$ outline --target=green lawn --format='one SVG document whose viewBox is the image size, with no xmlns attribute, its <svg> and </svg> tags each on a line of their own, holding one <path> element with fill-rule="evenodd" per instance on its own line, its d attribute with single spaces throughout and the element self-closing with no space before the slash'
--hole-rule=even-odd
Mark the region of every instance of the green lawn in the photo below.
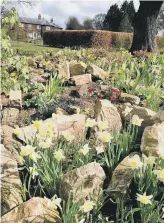
<svg viewBox="0 0 164 223">
<path fill-rule="evenodd" d="M 12 48 L 15 50 L 19 49 L 20 51 L 21 52 L 28 53 L 32 53 L 41 52 L 39 51 L 43 52 L 49 50 L 56 51 L 60 50 L 58 48 L 50 47 L 39 44 L 29 43 L 19 42 L 13 41 L 12 44 Z"/>
</svg>

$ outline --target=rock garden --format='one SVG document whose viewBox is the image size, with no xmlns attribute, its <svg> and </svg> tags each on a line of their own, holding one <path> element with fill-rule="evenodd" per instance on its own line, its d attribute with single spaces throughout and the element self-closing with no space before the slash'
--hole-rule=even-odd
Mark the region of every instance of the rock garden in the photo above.
<svg viewBox="0 0 164 223">
<path fill-rule="evenodd" d="M 63 49 L 56 52 L 51 51 L 30 56 L 24 56 L 16 54 L 12 57 L 3 59 L 2 68 L 1 111 L 2 109 L 1 146 L 1 222 L 22 223 L 28 222 L 85 223 L 123 223 L 134 222 L 149 223 L 162 222 L 164 214 L 164 87 L 164 55 L 146 54 L 133 56 L 125 50 L 107 52 L 101 49 L 81 49 L 77 50 Z"/>
</svg>

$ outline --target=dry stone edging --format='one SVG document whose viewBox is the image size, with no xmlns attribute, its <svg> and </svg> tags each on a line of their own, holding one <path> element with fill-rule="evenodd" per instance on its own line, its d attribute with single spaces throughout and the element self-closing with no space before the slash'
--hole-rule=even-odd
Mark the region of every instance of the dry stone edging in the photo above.
<svg viewBox="0 0 164 223">
<path fill-rule="evenodd" d="M 22 203 L 23 203 L 22 197 L 21 194 L 21 185 L 22 187 L 21 181 L 19 175 L 16 159 L 15 161 L 11 153 L 5 149 L 5 148 L 1 143 L 1 181 L 0 185 L 1 189 L 1 209 L 2 215 L 8 212 L 15 207 Z"/>
</svg>

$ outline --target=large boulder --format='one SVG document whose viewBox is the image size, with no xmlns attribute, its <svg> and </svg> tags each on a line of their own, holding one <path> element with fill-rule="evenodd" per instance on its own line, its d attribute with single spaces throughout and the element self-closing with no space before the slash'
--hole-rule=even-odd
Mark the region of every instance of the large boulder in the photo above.
<svg viewBox="0 0 164 223">
<path fill-rule="evenodd" d="M 157 156 L 161 150 L 164 151 L 164 122 L 160 124 L 154 124 L 153 126 L 149 126 L 145 128 L 142 138 L 141 145 L 141 151 L 147 155 L 149 156 L 150 155 Z"/>
<path fill-rule="evenodd" d="M 107 189 L 107 194 L 108 192 L 109 197 L 115 200 L 118 198 L 123 199 L 127 199 L 128 197 L 130 185 L 132 183 L 133 177 L 133 172 L 131 167 L 129 163 L 128 164 L 128 159 L 133 157 L 136 154 L 134 153 L 131 154 L 123 159 L 118 165 L 115 169 L 112 176 L 111 180 Z"/>
<path fill-rule="evenodd" d="M 5 148 L 1 143 L 1 182 L 0 186 L 1 190 L 1 211 L 2 215 L 8 212 L 15 207 L 22 203 L 23 203 L 21 191 L 21 181 L 19 175 L 17 164 L 16 160 L 14 160 L 12 154 L 8 151 Z"/>
<path fill-rule="evenodd" d="M 68 61 L 63 61 L 65 62 L 59 63 L 58 68 L 59 77 L 65 80 L 68 80 L 70 78 L 69 63 Z"/>
<path fill-rule="evenodd" d="M 105 174 L 102 168 L 98 163 L 94 162 L 73 170 L 63 175 L 63 178 L 61 182 L 60 191 L 60 195 L 64 200 L 68 200 L 69 196 L 73 196 L 76 202 L 80 200 L 84 201 L 88 199 L 96 199 L 102 192 L 103 183 L 105 178 Z"/>
<path fill-rule="evenodd" d="M 19 123 L 19 109 L 15 108 L 4 108 L 3 112 L 2 113 L 2 125 L 7 125 L 13 127 Z"/>
<path fill-rule="evenodd" d="M 92 83 L 92 81 L 91 74 L 85 74 L 81 75 L 77 75 L 71 78 L 75 81 L 75 85 L 78 86 L 83 86 L 83 85 Z"/>
<path fill-rule="evenodd" d="M 93 64 L 92 65 L 88 65 L 86 69 L 86 72 L 91 74 L 92 76 L 97 78 L 101 80 L 105 80 L 107 77 L 107 72 L 104 71 L 104 70 Z"/>
<path fill-rule="evenodd" d="M 47 205 L 48 200 L 38 197 L 34 197 L 29 200 L 21 204 L 17 207 L 12 210 L 8 213 L 2 216 L 1 221 L 3 223 L 47 223 L 61 223 L 61 222 L 58 211 L 52 208 Z"/>
<path fill-rule="evenodd" d="M 105 99 L 103 100 L 99 100 L 95 105 L 94 112 L 95 110 L 95 119 L 98 121 L 107 121 L 108 123 L 108 131 L 111 133 L 113 133 L 113 131 L 119 132 L 121 130 L 122 124 L 120 114 L 118 112 L 116 107 L 109 101 Z"/>
<path fill-rule="evenodd" d="M 87 65 L 86 64 L 82 62 L 72 61 L 69 63 L 70 76 L 72 77 L 77 75 L 81 75 L 87 73 L 85 72 Z"/>
</svg>

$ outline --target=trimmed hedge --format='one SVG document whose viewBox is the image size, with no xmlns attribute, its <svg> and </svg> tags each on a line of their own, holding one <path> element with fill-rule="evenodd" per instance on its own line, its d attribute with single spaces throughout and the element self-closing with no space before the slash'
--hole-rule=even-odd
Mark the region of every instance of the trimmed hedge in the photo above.
<svg viewBox="0 0 164 223">
<path fill-rule="evenodd" d="M 71 47 L 76 48 L 80 47 L 95 48 L 103 48 L 108 50 L 111 48 L 122 48 L 129 49 L 131 45 L 132 41 L 133 35 L 132 33 L 116 32 L 107 31 L 93 30 L 57 30 L 53 31 L 47 31 L 43 33 L 43 43 L 50 46 L 57 47 Z M 157 43 L 159 48 L 164 48 L 164 37 L 161 37 L 157 36 Z"/>
<path fill-rule="evenodd" d="M 65 30 L 63 31 L 48 31 L 44 32 L 43 37 L 43 41 L 45 45 L 47 45 L 57 47 L 88 47 L 86 48 L 93 47 L 102 47 L 108 49 L 111 47 L 111 36 L 112 38 L 111 32 L 107 31 L 83 30 Z"/>
</svg>

